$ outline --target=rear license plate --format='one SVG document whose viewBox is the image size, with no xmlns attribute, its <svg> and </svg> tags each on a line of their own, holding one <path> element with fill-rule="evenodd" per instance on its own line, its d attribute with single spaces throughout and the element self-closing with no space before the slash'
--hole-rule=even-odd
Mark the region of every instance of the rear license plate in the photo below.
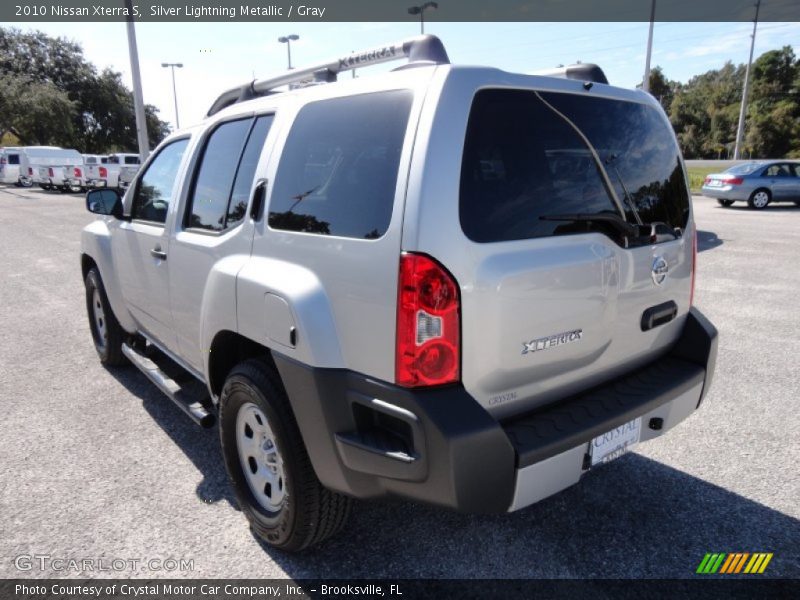
<svg viewBox="0 0 800 600">
<path fill-rule="evenodd" d="M 722 181 L 718 180 L 711 180 L 708 184 L 709 187 L 721 187 L 722 185 Z"/>
<path fill-rule="evenodd" d="M 640 440 L 641 424 L 641 416 L 593 439 L 590 443 L 591 465 L 593 466 L 604 463 L 608 463 L 629 451 Z"/>
</svg>

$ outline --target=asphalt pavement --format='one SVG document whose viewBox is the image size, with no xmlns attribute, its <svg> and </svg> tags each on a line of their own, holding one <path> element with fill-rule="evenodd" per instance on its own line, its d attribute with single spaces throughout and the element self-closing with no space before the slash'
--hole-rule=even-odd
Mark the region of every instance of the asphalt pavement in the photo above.
<svg viewBox="0 0 800 600">
<path fill-rule="evenodd" d="M 800 275 L 800 207 L 776 205 L 758 213 L 743 207 L 721 208 L 711 199 L 695 197 L 694 207 L 700 232 L 696 303 L 721 331 L 714 387 L 699 411 L 670 433 L 587 475 L 578 485 L 517 513 L 498 516 L 464 515 L 399 500 L 357 503 L 347 529 L 323 545 L 302 555 L 288 555 L 264 547 L 252 537 L 227 485 L 216 429 L 200 430 L 134 368 L 104 369 L 96 358 L 87 323 L 79 262 L 80 229 L 91 220 L 81 195 L 64 194 L 0 187 L 0 344 L 0 577 L 107 576 L 140 577 L 330 578 L 691 577 L 706 552 L 773 552 L 767 573 L 774 577 L 800 577 L 800 368 Z M 91 559 L 92 572 L 52 559 Z"/>
</svg>

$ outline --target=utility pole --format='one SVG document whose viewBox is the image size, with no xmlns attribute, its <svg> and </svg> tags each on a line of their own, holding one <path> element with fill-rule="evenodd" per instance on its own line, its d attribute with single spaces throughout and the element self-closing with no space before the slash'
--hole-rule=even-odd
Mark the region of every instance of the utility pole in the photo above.
<svg viewBox="0 0 800 600">
<path fill-rule="evenodd" d="M 746 69 L 737 132 L 734 150 L 734 160 L 739 160 L 745 127 L 746 108 L 749 91 L 749 78 L 751 66 L 753 58 L 754 48 L 758 18 L 761 0 L 757 0 L 755 17 L 754 22 L 748 63 Z"/>
<path fill-rule="evenodd" d="M 161 63 L 162 68 L 171 68 L 172 74 L 172 78 L 173 92 L 175 113 L 176 123 L 176 129 L 180 129 L 178 110 L 176 89 L 175 78 L 175 68 L 182 68 L 184 64 L 180 63 Z"/>
<path fill-rule="evenodd" d="M 140 162 L 144 163 L 149 154 L 149 143 L 142 91 L 141 77 L 139 68 L 138 53 L 133 18 L 132 0 L 125 0 L 125 5 L 128 9 L 127 26 L 127 33 L 133 85 L 134 105 L 136 121 L 137 137 L 139 149 Z"/>
<path fill-rule="evenodd" d="M 288 70 L 293 70 L 291 59 L 291 42 L 299 40 L 299 36 L 295 34 L 291 34 L 287 36 L 282 36 L 277 39 L 281 43 L 287 43 Z"/>
<path fill-rule="evenodd" d="M 429 1 L 420 5 L 414 6 L 408 8 L 408 13 L 412 15 L 420 15 L 420 29 L 421 35 L 424 35 L 424 14 L 425 10 L 431 9 L 435 10 L 438 9 L 438 2 Z"/>
<path fill-rule="evenodd" d="M 649 84 L 651 61 L 652 47 L 654 27 L 654 21 L 656 4 L 656 0 L 652 0 L 651 9 L 649 31 L 646 55 L 646 61 L 644 77 L 642 85 L 642 89 L 646 92 L 649 92 Z"/>
</svg>

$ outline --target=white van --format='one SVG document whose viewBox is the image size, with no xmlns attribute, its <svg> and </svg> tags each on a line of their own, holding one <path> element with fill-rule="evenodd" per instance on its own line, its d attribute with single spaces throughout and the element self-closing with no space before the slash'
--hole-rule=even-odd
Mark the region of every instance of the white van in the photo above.
<svg viewBox="0 0 800 600">
<path fill-rule="evenodd" d="M 33 169 L 33 182 L 38 184 L 41 188 L 46 190 L 55 189 L 78 192 L 81 188 L 81 169 L 83 165 L 83 157 L 76 149 L 70 149 L 56 148 L 39 150 L 34 152 L 28 152 L 29 160 Z"/>
<path fill-rule="evenodd" d="M 137 168 L 140 163 L 140 158 L 138 154 L 130 153 L 114 153 L 108 155 L 107 173 L 104 186 L 102 183 L 97 187 L 120 187 L 120 182 L 119 178 L 123 168 L 132 166 Z"/>
<path fill-rule="evenodd" d="M 26 147 L 7 147 L 3 149 L 3 153 L 0 157 L 0 183 L 12 184 L 23 187 L 30 187 L 33 183 L 36 167 L 41 157 L 49 152 L 62 149 L 55 146 L 28 146 Z"/>
<path fill-rule="evenodd" d="M 108 156 L 104 155 L 90 154 L 83 154 L 84 166 L 81 175 L 82 185 L 84 189 L 98 187 L 96 184 L 101 178 L 104 179 L 107 177 L 107 169 L 105 166 L 108 162 Z"/>
</svg>

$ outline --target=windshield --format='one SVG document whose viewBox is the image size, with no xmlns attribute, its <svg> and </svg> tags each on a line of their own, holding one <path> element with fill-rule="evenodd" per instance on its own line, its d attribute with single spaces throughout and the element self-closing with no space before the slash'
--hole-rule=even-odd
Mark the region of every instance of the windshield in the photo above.
<svg viewBox="0 0 800 600">
<path fill-rule="evenodd" d="M 736 165 L 724 171 L 726 173 L 740 175 L 746 175 L 750 174 L 754 172 L 763 166 L 763 163 L 750 162 Z"/>
<path fill-rule="evenodd" d="M 468 126 L 462 167 L 460 197 L 460 217 L 463 230 L 470 239 L 479 242 L 503 241 L 581 232 L 586 228 L 539 218 L 547 215 L 607 213 L 621 215 L 620 206 L 628 222 L 637 223 L 637 214 L 643 223 L 663 222 L 672 228 L 685 227 L 689 212 L 689 197 L 678 148 L 669 125 L 657 110 L 647 105 L 575 94 L 490 89 L 479 91 L 475 96 Z"/>
</svg>

